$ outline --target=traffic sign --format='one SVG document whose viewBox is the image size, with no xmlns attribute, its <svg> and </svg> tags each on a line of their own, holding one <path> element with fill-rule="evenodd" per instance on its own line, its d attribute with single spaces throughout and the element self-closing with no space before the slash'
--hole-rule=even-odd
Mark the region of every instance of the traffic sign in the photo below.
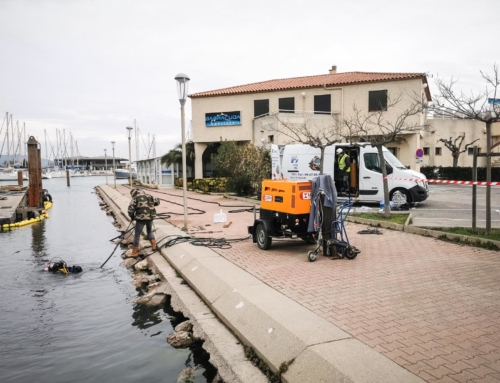
<svg viewBox="0 0 500 383">
<path fill-rule="evenodd" d="M 423 157 L 424 155 L 424 150 L 421 148 L 417 148 L 415 154 L 417 159 L 418 157 L 419 159 Z"/>
</svg>

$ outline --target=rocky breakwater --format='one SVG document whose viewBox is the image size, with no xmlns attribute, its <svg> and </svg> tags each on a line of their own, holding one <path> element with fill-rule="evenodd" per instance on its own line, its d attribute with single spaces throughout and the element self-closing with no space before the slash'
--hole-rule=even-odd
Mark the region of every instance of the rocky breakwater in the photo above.
<svg viewBox="0 0 500 383">
<path fill-rule="evenodd" d="M 128 250 L 121 256 L 125 258 L 124 266 L 129 267 L 134 267 L 133 279 L 131 283 L 136 287 L 141 288 L 147 288 L 147 293 L 134 301 L 135 303 L 153 307 L 165 304 L 167 300 L 168 290 L 166 283 L 161 281 L 160 275 L 154 273 L 153 268 L 148 259 L 140 260 L 130 257 L 131 250 Z M 193 334 L 193 326 L 191 322 L 185 321 L 175 327 L 175 332 L 167 336 L 167 342 L 176 348 L 181 348 L 190 347 L 196 340 Z"/>
</svg>

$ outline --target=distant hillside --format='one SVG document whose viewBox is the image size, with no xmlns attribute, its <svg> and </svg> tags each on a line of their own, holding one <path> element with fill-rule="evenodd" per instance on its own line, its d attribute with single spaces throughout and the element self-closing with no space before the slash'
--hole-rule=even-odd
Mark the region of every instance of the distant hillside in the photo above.
<svg viewBox="0 0 500 383">
<path fill-rule="evenodd" d="M 6 165 L 7 161 L 10 161 L 12 167 L 13 164 L 11 163 L 14 161 L 14 157 L 13 155 L 9 156 L 5 155 L 0 155 L 0 166 L 2 167 Z M 17 156 L 16 161 L 17 162 L 21 165 L 25 157 L 23 156 Z M 49 160 L 42 158 L 42 167 L 45 167 L 49 164 Z"/>
</svg>

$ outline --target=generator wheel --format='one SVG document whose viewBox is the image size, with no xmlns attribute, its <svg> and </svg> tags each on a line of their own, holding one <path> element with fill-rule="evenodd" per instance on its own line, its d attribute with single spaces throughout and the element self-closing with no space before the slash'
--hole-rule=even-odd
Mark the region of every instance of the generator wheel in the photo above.
<svg viewBox="0 0 500 383">
<path fill-rule="evenodd" d="M 256 230 L 256 236 L 258 247 L 263 250 L 268 250 L 271 246 L 272 242 L 272 238 L 268 236 L 266 228 L 264 224 L 260 223 L 259 223 Z"/>
<path fill-rule="evenodd" d="M 349 246 L 344 249 L 344 255 L 347 259 L 352 260 L 356 257 L 359 252 L 357 249 L 351 246 Z"/>
<path fill-rule="evenodd" d="M 308 254 L 308 259 L 310 262 L 314 262 L 315 261 L 317 257 L 317 253 L 313 251 L 309 251 Z"/>
</svg>

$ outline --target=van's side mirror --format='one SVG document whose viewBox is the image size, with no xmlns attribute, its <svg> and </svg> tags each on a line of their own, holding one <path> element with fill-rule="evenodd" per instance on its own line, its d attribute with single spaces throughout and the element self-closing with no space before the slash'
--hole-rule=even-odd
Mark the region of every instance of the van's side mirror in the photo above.
<svg viewBox="0 0 500 383">
<path fill-rule="evenodd" d="M 393 169 L 392 166 L 391 166 L 388 164 L 386 164 L 386 167 L 387 175 L 389 175 L 393 173 Z"/>
</svg>

